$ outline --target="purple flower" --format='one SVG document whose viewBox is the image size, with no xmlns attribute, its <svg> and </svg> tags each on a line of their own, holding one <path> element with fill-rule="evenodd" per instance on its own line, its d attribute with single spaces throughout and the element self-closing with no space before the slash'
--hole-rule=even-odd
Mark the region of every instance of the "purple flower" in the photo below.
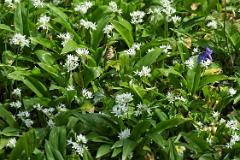
<svg viewBox="0 0 240 160">
<path fill-rule="evenodd" d="M 211 57 L 212 51 L 211 49 L 207 47 L 205 51 L 199 54 L 198 59 L 198 63 L 200 63 L 202 61 L 207 61 L 208 58 L 211 62 L 212 60 L 212 55 Z"/>
</svg>

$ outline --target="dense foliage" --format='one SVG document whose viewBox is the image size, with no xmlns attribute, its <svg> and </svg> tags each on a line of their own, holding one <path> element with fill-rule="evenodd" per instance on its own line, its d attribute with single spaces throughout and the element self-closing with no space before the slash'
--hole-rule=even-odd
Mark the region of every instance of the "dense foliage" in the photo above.
<svg viewBox="0 0 240 160">
<path fill-rule="evenodd" d="M 240 40 L 240 0 L 98 0 L 92 1 L 70 0 L 6 0 L 0 2 L 0 135 L 0 159 L 19 160 L 31 159 L 36 160 L 89 160 L 93 159 L 152 160 L 192 160 L 231 160 L 240 158 L 240 110 L 238 109 L 240 101 L 240 58 L 239 54 Z"/>
</svg>

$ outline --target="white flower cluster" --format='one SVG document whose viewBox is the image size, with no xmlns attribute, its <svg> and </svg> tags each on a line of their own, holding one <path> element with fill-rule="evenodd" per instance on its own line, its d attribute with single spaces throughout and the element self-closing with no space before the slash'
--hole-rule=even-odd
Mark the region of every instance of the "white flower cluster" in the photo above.
<svg viewBox="0 0 240 160">
<path fill-rule="evenodd" d="M 24 123 L 29 129 L 33 124 L 33 122 L 30 118 L 30 113 L 27 111 L 20 111 L 17 115 Z"/>
<path fill-rule="evenodd" d="M 141 115 L 145 112 L 149 115 L 150 115 L 152 111 L 151 110 L 147 105 L 140 103 L 135 107 L 137 108 L 135 112 L 134 110 L 134 115 L 136 116 L 140 116 Z"/>
<path fill-rule="evenodd" d="M 76 141 L 72 141 L 72 139 L 68 140 L 67 141 L 68 145 L 71 145 L 73 150 L 79 155 L 83 157 L 83 153 L 87 150 L 88 150 L 88 147 L 86 145 L 87 141 L 88 141 L 86 137 L 84 135 L 80 134 L 76 137 Z"/>
<path fill-rule="evenodd" d="M 226 145 L 227 148 L 232 148 L 232 147 L 236 142 L 240 141 L 240 136 L 236 133 L 235 133 L 231 135 L 230 143 L 229 141 Z"/>
<path fill-rule="evenodd" d="M 230 96 L 234 96 L 237 92 L 238 91 L 233 88 L 229 88 L 229 92 Z"/>
<path fill-rule="evenodd" d="M 162 7 L 162 12 L 169 17 L 172 17 L 170 16 L 176 12 L 176 9 L 172 7 L 172 1 L 170 0 L 161 0 L 160 3 Z"/>
<path fill-rule="evenodd" d="M 12 95 L 14 95 L 18 97 L 21 97 L 21 89 L 17 88 L 13 90 Z"/>
<path fill-rule="evenodd" d="M 131 13 L 130 12 L 131 19 L 131 23 L 134 24 L 138 24 L 143 22 L 143 17 L 145 16 L 145 12 L 141 11 L 135 11 Z"/>
<path fill-rule="evenodd" d="M 19 2 L 20 4 L 20 0 L 5 0 L 5 3 L 8 7 L 12 8 L 16 8 L 16 6 Z"/>
<path fill-rule="evenodd" d="M 10 148 L 14 148 L 16 145 L 16 138 L 10 138 L 7 144 L 5 145 Z"/>
<path fill-rule="evenodd" d="M 68 41 L 72 39 L 72 38 L 71 34 L 67 32 L 68 33 L 62 33 L 57 36 L 59 38 L 63 40 L 61 43 L 62 46 L 64 47 Z"/>
<path fill-rule="evenodd" d="M 185 61 L 185 65 L 190 69 L 194 69 L 193 68 L 195 64 L 195 60 L 194 57 L 190 57 L 189 59 Z"/>
<path fill-rule="evenodd" d="M 26 37 L 26 36 L 19 33 L 16 33 L 12 38 L 10 43 L 15 44 L 13 45 L 18 45 L 23 48 L 25 46 L 29 47 L 30 42 Z"/>
<path fill-rule="evenodd" d="M 110 32 L 111 34 L 113 29 L 114 29 L 113 25 L 110 24 L 106 25 L 103 29 L 103 33 L 107 35 L 108 37 L 112 37 L 110 35 Z"/>
<path fill-rule="evenodd" d="M 130 137 L 130 129 L 127 128 L 125 129 L 124 130 L 120 132 L 118 136 L 120 140 L 124 139 L 128 139 L 126 138 Z"/>
<path fill-rule="evenodd" d="M 78 48 L 76 51 L 76 53 L 80 56 L 85 56 L 89 55 L 89 50 L 86 48 Z"/>
<path fill-rule="evenodd" d="M 117 3 L 113 1 L 111 1 L 110 3 L 109 1 L 109 6 L 108 7 L 111 12 L 121 14 L 122 13 L 122 9 L 118 9 Z"/>
<path fill-rule="evenodd" d="M 85 87 L 82 91 L 83 98 L 84 97 L 87 99 L 92 99 L 93 97 L 93 93 L 87 89 Z"/>
<path fill-rule="evenodd" d="M 51 18 L 45 15 L 42 15 L 38 20 L 38 29 L 48 30 L 49 23 L 50 19 Z"/>
<path fill-rule="evenodd" d="M 138 71 L 134 71 L 135 75 L 137 75 L 141 77 L 150 77 L 151 75 L 150 71 L 151 73 L 151 68 L 147 66 L 142 66 L 142 67 L 141 71 L 136 70 Z"/>
<path fill-rule="evenodd" d="M 207 27 L 214 29 L 217 29 L 218 25 L 217 27 L 217 22 L 213 20 L 207 23 Z"/>
<path fill-rule="evenodd" d="M 69 72 L 77 68 L 79 65 L 78 60 L 79 62 L 79 58 L 76 56 L 70 54 L 66 56 L 68 57 L 67 58 L 65 64 L 62 66 L 66 68 L 68 72 Z"/>
<path fill-rule="evenodd" d="M 237 120 L 229 120 L 231 121 L 227 121 L 226 126 L 228 128 L 229 128 L 234 131 L 239 130 L 238 126 L 239 124 Z"/>
<path fill-rule="evenodd" d="M 87 13 L 87 12 L 93 5 L 93 3 L 89 1 L 84 2 L 82 3 L 77 5 L 74 9 L 74 10 L 83 14 Z"/>
<path fill-rule="evenodd" d="M 182 96 L 178 96 L 173 93 L 169 91 L 167 94 L 166 99 L 170 102 L 168 103 L 172 104 L 176 101 L 186 102 L 187 100 Z"/>
<path fill-rule="evenodd" d="M 67 109 L 65 104 L 60 103 L 57 107 L 58 112 L 63 112 L 67 111 Z"/>
<path fill-rule="evenodd" d="M 52 117 L 53 115 L 53 111 L 54 113 L 55 109 L 51 107 L 47 108 L 45 108 L 41 105 L 40 104 L 37 104 L 33 105 L 33 108 L 37 110 L 42 112 L 49 117 Z"/>
<path fill-rule="evenodd" d="M 141 44 L 139 43 L 134 43 L 132 47 L 125 51 L 125 53 L 126 53 L 131 56 L 134 56 L 135 55 L 137 50 L 140 50 Z"/>
<path fill-rule="evenodd" d="M 172 20 L 174 24 L 177 24 L 180 20 L 181 22 L 181 17 L 180 17 L 176 15 L 175 15 L 171 17 L 171 21 Z"/>
<path fill-rule="evenodd" d="M 10 103 L 10 107 L 16 108 L 17 109 L 21 108 L 22 104 L 18 99 L 16 102 L 12 102 Z"/>
<path fill-rule="evenodd" d="M 169 52 L 172 48 L 169 44 L 167 45 L 161 45 L 160 48 L 163 49 L 163 52 L 169 55 L 171 53 Z"/>
<path fill-rule="evenodd" d="M 202 67 L 207 68 L 212 64 L 212 61 L 209 59 L 208 59 L 204 61 L 202 60 L 200 63 Z"/>
<path fill-rule="evenodd" d="M 90 21 L 82 19 L 80 21 L 80 25 L 87 29 L 88 29 L 96 30 L 96 26 L 97 28 L 95 21 L 94 23 Z"/>
<path fill-rule="evenodd" d="M 117 95 L 116 98 L 116 102 L 117 104 L 113 106 L 112 112 L 115 116 L 120 117 L 122 117 L 126 115 L 128 111 L 128 103 L 132 101 L 133 99 L 133 97 L 131 93 L 122 93 L 124 94 Z"/>
<path fill-rule="evenodd" d="M 44 7 L 44 2 L 41 0 L 32 0 L 32 3 L 35 8 L 40 8 Z"/>
</svg>

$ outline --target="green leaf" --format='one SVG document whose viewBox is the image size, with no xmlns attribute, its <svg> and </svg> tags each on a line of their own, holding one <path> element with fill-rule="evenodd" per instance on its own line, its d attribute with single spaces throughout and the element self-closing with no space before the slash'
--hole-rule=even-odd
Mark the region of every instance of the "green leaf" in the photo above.
<svg viewBox="0 0 240 160">
<path fill-rule="evenodd" d="M 123 142 L 123 149 L 122 156 L 122 160 L 126 160 L 128 157 L 132 152 L 137 145 L 137 143 L 133 141 L 128 139 L 124 139 Z"/>
<path fill-rule="evenodd" d="M 187 83 L 187 87 L 189 91 L 193 94 L 195 94 L 197 90 L 199 87 L 200 80 L 201 74 L 201 67 L 202 66 L 198 65 L 193 69 L 189 69 L 187 73 L 187 79 L 186 77 Z"/>
<path fill-rule="evenodd" d="M 24 28 L 23 24 L 22 9 L 22 3 L 19 3 L 17 6 L 16 11 L 15 9 L 14 20 L 15 31 L 18 33 L 24 34 L 23 33 L 23 26 Z"/>
<path fill-rule="evenodd" d="M 55 63 L 56 59 L 55 58 L 50 52 L 43 50 L 36 50 L 35 53 L 40 61 L 47 64 L 51 65 Z"/>
<path fill-rule="evenodd" d="M 30 37 L 32 43 L 34 43 L 42 45 L 42 46 L 51 50 L 55 52 L 57 52 L 54 47 L 55 45 L 53 42 L 48 39 L 40 37 Z"/>
<path fill-rule="evenodd" d="M 86 88 L 88 84 L 93 80 L 97 78 L 102 74 L 103 70 L 102 68 L 98 67 L 91 67 L 85 66 L 85 69 L 83 73 L 84 85 Z"/>
<path fill-rule="evenodd" d="M 68 20 L 68 16 L 59 8 L 61 7 L 57 7 L 48 3 L 47 6 L 49 9 L 59 17 L 66 21 Z"/>
<path fill-rule="evenodd" d="M 108 145 L 105 144 L 101 145 L 98 149 L 97 153 L 96 158 L 99 158 L 107 154 L 111 151 L 111 145 Z"/>
<path fill-rule="evenodd" d="M 23 159 L 28 159 L 30 157 L 37 145 L 37 141 L 35 132 L 33 129 L 23 134 L 19 140 L 18 138 L 18 140 L 15 147 L 10 154 L 9 160 L 15 160 L 19 159 L 20 156 L 22 160 Z"/>
<path fill-rule="evenodd" d="M 17 124 L 14 118 L 13 119 L 14 116 L 10 113 L 12 112 L 10 112 L 4 108 L 4 106 L 0 104 L 0 116 L 3 120 L 7 122 L 9 126 L 13 127 L 17 127 Z"/>
<path fill-rule="evenodd" d="M 106 25 L 107 24 L 108 24 L 112 17 L 108 16 L 105 16 L 103 17 L 98 21 L 96 31 L 95 29 L 92 33 L 91 31 L 91 45 L 93 49 L 97 49 L 97 48 L 99 45 L 104 36 L 103 29 Z"/>
<path fill-rule="evenodd" d="M 48 141 L 46 139 L 44 147 L 45 148 L 45 152 L 47 157 L 47 160 L 55 160 L 54 156 L 51 150 L 51 147 Z"/>
<path fill-rule="evenodd" d="M 124 41 L 125 41 L 129 48 L 131 48 L 133 44 L 134 40 L 132 35 L 132 31 L 130 27 L 128 26 L 130 25 L 131 27 L 131 24 L 125 20 L 121 19 L 121 21 L 119 18 L 119 21 L 114 20 L 110 23 L 112 23 L 114 27 L 117 31 L 122 37 Z M 128 25 L 126 25 L 127 23 Z"/>
<path fill-rule="evenodd" d="M 161 55 L 162 51 L 161 49 L 156 49 L 148 53 L 137 62 L 134 67 L 134 70 L 140 69 L 142 66 L 149 66 L 155 62 L 156 62 L 159 56 Z"/>
<path fill-rule="evenodd" d="M 216 83 L 214 82 L 226 80 L 228 79 L 228 76 L 222 75 L 208 75 L 206 76 L 201 78 L 200 84 L 199 85 L 199 89 L 200 89 L 209 84 Z"/>
<path fill-rule="evenodd" d="M 72 52 L 79 48 L 87 48 L 83 45 L 80 45 L 75 42 L 76 41 L 70 40 L 65 44 L 65 45 L 61 52 L 61 54 L 65 54 L 71 52 Z"/>
<path fill-rule="evenodd" d="M 134 140 L 138 140 L 139 137 L 140 139 L 141 134 L 145 132 L 150 128 L 151 124 L 152 123 L 148 120 L 145 120 L 141 122 L 136 125 L 133 129 L 131 134 L 131 138 L 132 136 Z"/>
<path fill-rule="evenodd" d="M 0 24 L 0 30 L 5 30 L 11 32 L 15 32 L 10 28 L 12 27 L 8 27 L 10 26 L 4 24 Z"/>
<path fill-rule="evenodd" d="M 39 97 L 43 97 L 48 95 L 48 93 L 47 89 L 43 83 L 42 83 L 38 80 L 34 78 L 29 76 L 30 77 L 26 77 L 22 80 L 25 85 L 30 89 Z"/>
<path fill-rule="evenodd" d="M 150 131 L 150 133 L 154 133 L 155 132 L 160 133 L 167 129 L 175 127 L 177 127 L 177 126 L 186 122 L 189 121 L 189 120 L 181 118 L 174 118 L 164 121 L 159 122 L 156 126 L 157 127 L 152 128 Z"/>
</svg>

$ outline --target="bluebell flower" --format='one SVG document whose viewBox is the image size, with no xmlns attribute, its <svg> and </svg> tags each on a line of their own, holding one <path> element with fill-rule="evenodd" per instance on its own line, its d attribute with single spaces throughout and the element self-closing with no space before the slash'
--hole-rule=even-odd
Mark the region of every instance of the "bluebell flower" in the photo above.
<svg viewBox="0 0 240 160">
<path fill-rule="evenodd" d="M 198 59 L 198 63 L 203 62 L 201 61 L 206 62 L 207 60 L 208 58 L 211 62 L 212 60 L 212 55 L 211 57 L 212 51 L 211 49 L 207 47 L 205 51 L 199 54 Z"/>
</svg>

